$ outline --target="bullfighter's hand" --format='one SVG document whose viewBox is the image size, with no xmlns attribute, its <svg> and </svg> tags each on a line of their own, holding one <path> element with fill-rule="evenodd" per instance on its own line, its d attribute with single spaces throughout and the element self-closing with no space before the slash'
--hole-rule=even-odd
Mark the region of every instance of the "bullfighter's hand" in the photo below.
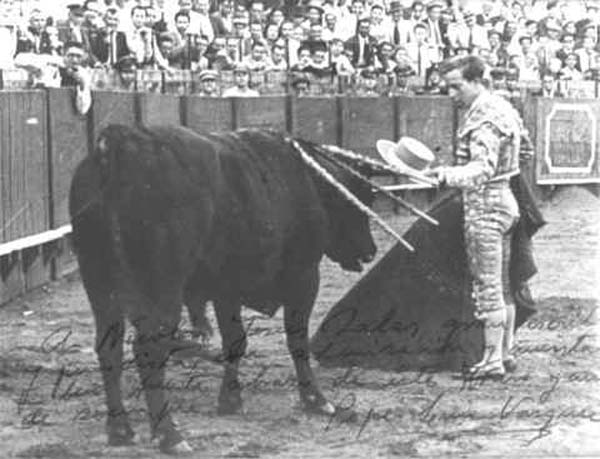
<svg viewBox="0 0 600 459">
<path fill-rule="evenodd" d="M 438 187 L 442 186 L 445 182 L 445 169 L 443 166 L 440 166 L 429 169 L 427 169 L 422 173 L 426 176 L 432 178 L 437 181 L 437 185 Z"/>
</svg>

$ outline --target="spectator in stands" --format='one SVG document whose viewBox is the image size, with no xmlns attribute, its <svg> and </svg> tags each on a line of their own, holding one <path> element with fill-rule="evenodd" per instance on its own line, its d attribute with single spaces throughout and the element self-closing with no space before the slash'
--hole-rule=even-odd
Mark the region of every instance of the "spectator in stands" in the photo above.
<svg viewBox="0 0 600 459">
<path fill-rule="evenodd" d="M 445 25 L 440 22 L 441 12 L 444 6 L 443 2 L 434 0 L 427 5 L 427 17 L 424 22 L 427 25 L 429 34 L 428 41 L 435 50 L 435 54 L 436 54 L 434 62 L 440 62 L 444 56 L 444 50 L 447 44 L 444 40 L 443 30 Z"/>
<path fill-rule="evenodd" d="M 174 15 L 175 25 L 175 30 L 174 35 L 176 42 L 174 47 L 178 48 L 189 45 L 190 38 L 194 35 L 190 31 L 190 16 L 188 12 L 183 11 L 179 11 Z"/>
<path fill-rule="evenodd" d="M 354 68 L 362 68 L 374 65 L 375 55 L 377 51 L 377 44 L 374 38 L 370 36 L 371 19 L 367 18 L 360 18 L 358 24 L 357 33 L 346 42 L 347 46 L 352 49 L 352 64 Z"/>
<path fill-rule="evenodd" d="M 297 62 L 292 66 L 290 70 L 294 72 L 303 72 L 312 64 L 311 57 L 311 49 L 305 45 L 301 45 L 297 51 Z"/>
<path fill-rule="evenodd" d="M 414 41 L 410 42 L 406 45 L 407 52 L 417 76 L 422 77 L 424 82 L 428 67 L 437 62 L 438 56 L 437 49 L 433 47 L 426 41 L 429 34 L 426 23 L 417 23 L 414 27 Z"/>
<path fill-rule="evenodd" d="M 506 70 L 506 89 L 508 98 L 517 98 L 521 96 L 521 91 L 519 87 L 519 67 L 509 64 Z"/>
<path fill-rule="evenodd" d="M 266 45 L 263 41 L 255 41 L 252 46 L 251 54 L 245 57 L 242 61 L 247 68 L 251 71 L 264 71 L 270 65 L 270 61 L 267 50 Z"/>
<path fill-rule="evenodd" d="M 145 8 L 138 6 L 134 6 L 131 11 L 131 17 L 133 26 L 133 30 L 126 34 L 126 44 L 131 53 L 136 56 L 138 68 L 144 68 L 153 69 L 157 68 L 164 69 L 168 68 L 168 63 L 162 55 L 158 47 L 156 37 L 153 30 L 147 27 L 146 22 L 146 12 Z"/>
<path fill-rule="evenodd" d="M 375 3 L 371 6 L 370 13 L 371 25 L 370 30 L 370 34 L 376 41 L 378 43 L 387 38 L 387 32 L 389 28 L 388 21 L 389 20 L 385 17 L 385 13 L 383 5 L 379 3 Z"/>
<path fill-rule="evenodd" d="M 513 63 L 519 68 L 519 80 L 524 81 L 539 80 L 540 76 L 540 69 L 538 57 L 532 48 L 532 38 L 527 35 L 522 35 L 519 39 L 520 48 L 521 48 L 515 59 L 511 59 Z"/>
<path fill-rule="evenodd" d="M 365 68 L 360 72 L 361 82 L 357 91 L 357 95 L 367 97 L 377 97 L 380 95 L 377 91 L 377 75 L 372 68 Z"/>
<path fill-rule="evenodd" d="M 260 0 L 251 0 L 249 7 L 250 18 L 250 22 L 256 22 L 262 25 L 266 22 L 266 18 L 265 7 L 264 1 Z"/>
<path fill-rule="evenodd" d="M 50 25 L 46 25 L 42 34 L 40 48 L 40 54 L 46 54 L 56 56 L 63 56 L 63 43 L 59 39 L 59 32 L 56 26 Z"/>
<path fill-rule="evenodd" d="M 311 65 L 303 71 L 313 74 L 318 79 L 332 77 L 333 70 L 328 58 L 328 54 L 327 45 L 323 42 L 315 42 L 312 48 L 311 57 Z"/>
<path fill-rule="evenodd" d="M 561 44 L 560 48 L 556 51 L 555 56 L 559 58 L 564 64 L 566 57 L 574 51 L 575 43 L 575 35 L 568 33 L 564 33 L 560 39 L 560 44 Z"/>
<path fill-rule="evenodd" d="M 194 9 L 197 14 L 198 21 L 200 26 L 198 34 L 206 36 L 211 43 L 214 40 L 215 36 L 210 16 L 210 12 L 209 9 L 210 5 L 209 0 L 195 0 L 195 7 Z"/>
<path fill-rule="evenodd" d="M 545 30 L 538 43 L 538 57 L 540 64 L 543 69 L 549 67 L 551 59 L 554 58 L 557 52 L 561 47 L 560 39 L 561 28 L 557 21 L 551 18 L 546 21 L 544 26 Z"/>
<path fill-rule="evenodd" d="M 226 54 L 228 58 L 233 62 L 237 62 L 241 61 L 240 50 L 240 39 L 236 37 L 232 36 L 228 36 L 226 39 Z"/>
<path fill-rule="evenodd" d="M 84 10 L 80 3 L 72 3 L 67 6 L 68 10 L 68 17 L 66 22 L 58 22 L 57 26 L 59 30 L 59 38 L 62 43 L 70 42 L 78 42 L 83 43 L 83 38 L 82 27 L 84 19 Z"/>
<path fill-rule="evenodd" d="M 577 69 L 578 57 L 574 52 L 567 54 L 563 62 L 563 66 L 559 72 L 559 78 L 563 80 L 578 81 L 583 81 L 583 74 Z"/>
<path fill-rule="evenodd" d="M 488 39 L 490 47 L 490 65 L 495 66 L 503 67 L 507 65 L 508 61 L 508 54 L 501 40 L 501 35 L 499 31 L 495 30 L 490 30 L 488 33 Z"/>
<path fill-rule="evenodd" d="M 410 20 L 412 21 L 413 31 L 414 29 L 414 25 L 423 21 L 426 19 L 426 11 L 424 2 L 420 0 L 415 0 L 411 7 L 411 11 Z"/>
<path fill-rule="evenodd" d="M 291 86 L 296 96 L 300 97 L 309 95 L 310 89 L 310 79 L 305 73 L 301 72 L 297 72 L 292 75 Z"/>
<path fill-rule="evenodd" d="M 433 64 L 428 70 L 425 82 L 424 92 L 430 95 L 447 95 L 447 91 L 443 80 L 441 76 L 439 68 L 439 64 Z"/>
<path fill-rule="evenodd" d="M 172 34 L 164 32 L 159 35 L 157 40 L 159 49 L 162 55 L 167 61 L 170 68 L 177 69 L 189 69 L 191 59 L 189 55 L 190 51 L 189 47 L 176 48 L 174 35 Z"/>
<path fill-rule="evenodd" d="M 352 65 L 351 61 L 344 53 L 344 45 L 343 41 L 339 38 L 335 38 L 331 41 L 330 48 L 331 57 L 330 55 L 331 62 L 336 75 L 350 75 L 354 73 L 354 68 Z"/>
<path fill-rule="evenodd" d="M 198 91 L 198 95 L 205 97 L 219 97 L 219 89 L 217 83 L 218 73 L 213 70 L 203 70 L 199 75 L 200 90 Z"/>
<path fill-rule="evenodd" d="M 16 54 L 21 53 L 40 53 L 42 42 L 42 35 L 45 24 L 45 19 L 39 9 L 33 9 L 30 14 L 28 27 L 24 30 L 19 30 L 17 36 Z"/>
<path fill-rule="evenodd" d="M 230 0 L 226 0 L 220 2 L 218 11 L 213 13 L 210 18 L 211 18 L 211 23 L 216 36 L 229 35 L 233 34 L 233 2 Z"/>
<path fill-rule="evenodd" d="M 72 87 L 76 88 L 76 93 L 75 106 L 78 112 L 83 115 L 87 113 L 91 105 L 91 78 L 88 67 L 86 67 L 86 57 L 84 48 L 81 43 L 73 42 L 65 43 L 64 50 L 65 48 L 64 66 L 59 69 L 61 80 L 61 87 Z"/>
<path fill-rule="evenodd" d="M 552 72 L 546 70 L 542 76 L 541 85 L 541 89 L 537 91 L 532 92 L 531 95 L 535 97 L 546 97 L 546 98 L 563 97 L 558 90 L 557 82 Z"/>
<path fill-rule="evenodd" d="M 286 58 L 286 53 L 285 49 L 284 44 L 280 43 L 275 43 L 272 48 L 271 53 L 271 59 L 267 67 L 267 70 L 272 71 L 284 71 L 288 69 Z"/>
<path fill-rule="evenodd" d="M 334 38 L 339 38 L 339 33 L 337 23 L 337 16 L 332 12 L 328 12 L 324 14 L 324 25 L 322 35 L 323 40 L 327 42 L 331 42 Z"/>
<path fill-rule="evenodd" d="M 359 19 L 363 17 L 365 9 L 363 0 L 352 0 L 350 8 L 350 14 L 345 14 L 339 18 L 339 37 L 347 42 L 352 37 L 356 35 Z"/>
<path fill-rule="evenodd" d="M 387 33 L 385 39 L 395 46 L 405 45 L 409 40 L 411 35 L 412 35 L 410 22 L 403 18 L 403 9 L 400 1 L 392 1 L 390 4 L 390 11 L 391 21 L 388 22 Z"/>
<path fill-rule="evenodd" d="M 592 36 L 584 36 L 582 40 L 582 44 L 580 48 L 575 51 L 578 57 L 580 69 L 583 73 L 587 72 L 594 66 L 598 53 L 595 48 L 596 45 Z"/>
<path fill-rule="evenodd" d="M 128 55 L 130 51 L 127 46 L 127 42 L 125 33 L 119 30 L 119 16 L 116 8 L 111 7 L 106 10 L 104 17 L 104 26 L 101 31 L 90 43 L 90 52 L 93 54 L 95 62 L 113 68 L 122 57 Z"/>
<path fill-rule="evenodd" d="M 222 95 L 224 97 L 258 97 L 259 93 L 258 91 L 249 87 L 250 75 L 248 67 L 242 63 L 239 63 L 234 70 L 234 78 L 235 86 L 232 87 L 225 90 Z"/>
<path fill-rule="evenodd" d="M 137 64 L 135 56 L 131 55 L 125 55 L 120 57 L 115 66 L 118 77 L 118 89 L 128 91 L 135 91 L 136 87 L 136 78 Z"/>
<path fill-rule="evenodd" d="M 274 43 L 278 40 L 279 36 L 279 27 L 275 24 L 268 24 L 265 28 L 264 33 L 265 41 L 269 47 L 272 47 Z"/>
<path fill-rule="evenodd" d="M 382 41 L 378 47 L 378 51 L 376 59 L 374 68 L 377 73 L 385 73 L 389 74 L 393 73 L 397 64 L 394 60 L 393 57 L 394 48 L 393 48 L 392 44 L 386 41 Z"/>
<path fill-rule="evenodd" d="M 395 68 L 396 82 L 396 87 L 394 90 L 395 93 L 406 94 L 410 92 L 409 79 L 414 76 L 414 71 L 411 67 L 404 64 L 400 64 Z"/>
<path fill-rule="evenodd" d="M 267 24 L 274 24 L 279 28 L 280 28 L 282 23 L 285 21 L 285 17 L 284 13 L 282 9 L 277 7 L 274 7 L 270 12 L 268 15 L 267 20 Z"/>
<path fill-rule="evenodd" d="M 470 53 L 480 48 L 489 48 L 488 38 L 486 29 L 484 27 L 477 25 L 475 15 L 472 10 L 469 10 L 464 13 L 464 24 L 458 24 L 454 30 L 454 35 L 451 39 L 452 45 L 455 49 L 462 47 L 464 47 L 468 49 Z"/>
</svg>

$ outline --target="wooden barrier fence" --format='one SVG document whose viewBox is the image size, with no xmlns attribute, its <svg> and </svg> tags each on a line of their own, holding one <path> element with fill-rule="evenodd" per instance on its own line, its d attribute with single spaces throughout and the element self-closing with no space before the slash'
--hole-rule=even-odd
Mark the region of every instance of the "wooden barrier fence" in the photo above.
<svg viewBox="0 0 600 459">
<path fill-rule="evenodd" d="M 395 140 L 404 135 L 417 137 L 436 150 L 441 163 L 450 163 L 458 115 L 449 98 L 436 96 L 396 97 L 313 97 L 269 96 L 247 99 L 208 98 L 161 94 L 99 91 L 94 93 L 92 110 L 85 118 L 75 113 L 72 92 L 66 89 L 51 89 L 44 91 L 0 92 L 0 284 L 0 304 L 60 276 L 73 265 L 74 258 L 68 245 L 69 219 L 67 206 L 70 180 L 76 166 L 92 147 L 99 130 L 110 123 L 181 124 L 199 132 L 228 130 L 246 127 L 266 127 L 287 131 L 297 136 L 323 143 L 334 144 L 375 156 L 374 146 L 377 139 L 384 138 Z M 404 197 L 425 207 L 435 194 L 432 190 L 403 190 Z M 536 112 L 530 110 L 525 116 L 527 124 L 534 133 L 537 126 Z M 384 184 L 410 189 L 407 182 L 389 181 Z"/>
</svg>

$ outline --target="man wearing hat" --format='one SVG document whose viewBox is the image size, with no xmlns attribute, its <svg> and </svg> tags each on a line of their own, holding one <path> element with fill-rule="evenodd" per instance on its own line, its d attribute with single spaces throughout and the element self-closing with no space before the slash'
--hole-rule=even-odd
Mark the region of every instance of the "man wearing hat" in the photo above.
<svg viewBox="0 0 600 459">
<path fill-rule="evenodd" d="M 484 344 L 483 359 L 466 370 L 468 376 L 474 378 L 501 378 L 507 370 L 514 370 L 515 362 L 512 353 L 515 322 L 515 308 L 510 289 L 509 269 L 511 233 L 519 219 L 519 207 L 510 187 L 510 178 L 519 173 L 519 154 L 521 147 L 521 139 L 525 134 L 521 118 L 509 102 L 489 92 L 483 82 L 485 65 L 477 56 L 468 56 L 460 58 L 456 57 L 442 62 L 440 70 L 453 100 L 466 109 L 465 117 L 457 136 L 457 146 L 455 154 L 455 166 L 432 169 L 428 175 L 436 178 L 439 183 L 462 190 L 464 218 L 464 230 L 468 264 L 472 280 L 472 296 L 475 308 L 475 318 L 483 323 Z"/>
<path fill-rule="evenodd" d="M 83 115 L 87 113 L 92 104 L 91 89 L 91 77 L 89 69 L 85 64 L 86 54 L 82 44 L 77 42 L 67 42 L 64 47 L 65 52 L 64 61 L 64 67 L 59 68 L 61 80 L 61 87 L 74 87 L 76 91 L 75 106 L 78 112 Z"/>
<path fill-rule="evenodd" d="M 213 70 L 203 70 L 199 75 L 198 79 L 200 86 L 199 90 L 197 94 L 201 96 L 208 97 L 219 97 L 219 89 L 217 84 L 217 80 L 218 76 L 217 72 Z"/>
<path fill-rule="evenodd" d="M 369 18 L 363 18 L 358 21 L 358 27 L 356 35 L 352 37 L 346 42 L 346 46 L 352 49 L 352 65 L 356 68 L 360 68 L 374 65 L 375 56 L 377 48 L 376 40 L 370 35 L 371 22 Z"/>
<path fill-rule="evenodd" d="M 435 63 L 439 63 L 444 55 L 445 50 L 450 43 L 445 43 L 444 39 L 445 35 L 447 39 L 445 24 L 442 24 L 440 20 L 442 10 L 446 5 L 440 0 L 432 0 L 427 6 L 427 17 L 424 22 L 428 27 L 429 34 L 428 39 L 429 43 L 436 49 L 436 55 Z"/>
<path fill-rule="evenodd" d="M 134 55 L 129 54 L 121 57 L 116 63 L 115 68 L 118 78 L 117 85 L 119 90 L 128 91 L 136 91 L 136 84 L 137 62 Z"/>
<path fill-rule="evenodd" d="M 404 19 L 402 3 L 399 1 L 392 1 L 390 4 L 390 21 L 387 22 L 387 26 L 385 40 L 391 43 L 395 46 L 405 45 L 408 42 L 411 35 L 411 26 L 410 22 Z"/>
<path fill-rule="evenodd" d="M 234 78 L 235 86 L 232 87 L 225 90 L 222 95 L 224 97 L 259 97 L 259 92 L 256 90 L 249 87 L 250 79 L 250 72 L 247 66 L 242 63 L 238 63 L 234 70 Z"/>
</svg>

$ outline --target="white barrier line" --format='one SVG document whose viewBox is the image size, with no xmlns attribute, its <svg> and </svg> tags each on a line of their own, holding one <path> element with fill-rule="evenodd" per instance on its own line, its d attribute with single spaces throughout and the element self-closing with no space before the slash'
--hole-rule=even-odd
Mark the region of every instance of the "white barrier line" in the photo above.
<svg viewBox="0 0 600 459">
<path fill-rule="evenodd" d="M 37 246 L 63 237 L 72 231 L 72 226 L 68 224 L 52 230 L 18 239 L 6 243 L 0 244 L 0 256 L 8 255 L 13 252 Z"/>
</svg>

